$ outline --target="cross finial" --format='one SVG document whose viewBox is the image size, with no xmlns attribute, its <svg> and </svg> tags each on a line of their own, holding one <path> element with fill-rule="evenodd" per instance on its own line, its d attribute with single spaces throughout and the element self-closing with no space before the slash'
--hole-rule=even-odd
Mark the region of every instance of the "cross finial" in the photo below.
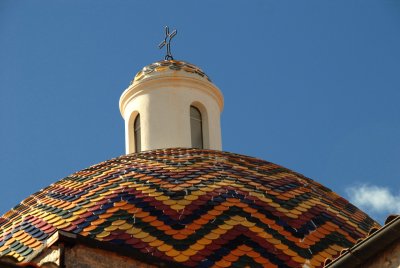
<svg viewBox="0 0 400 268">
<path fill-rule="evenodd" d="M 163 41 L 159 44 L 159 49 L 163 48 L 166 44 L 166 53 L 167 53 L 164 59 L 167 60 L 173 60 L 173 55 L 172 57 L 170 43 L 173 37 L 177 34 L 177 30 L 176 29 L 171 33 L 169 32 L 169 28 L 167 25 L 165 28 L 165 37 Z"/>
</svg>

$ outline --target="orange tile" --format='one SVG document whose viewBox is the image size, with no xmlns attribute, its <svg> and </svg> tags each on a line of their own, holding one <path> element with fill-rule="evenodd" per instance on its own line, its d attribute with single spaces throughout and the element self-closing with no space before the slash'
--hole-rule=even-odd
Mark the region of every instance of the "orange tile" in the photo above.
<svg viewBox="0 0 400 268">
<path fill-rule="evenodd" d="M 215 265 L 219 267 L 229 267 L 233 264 L 231 262 L 224 259 L 220 259 L 222 260 L 216 262 Z"/>
<path fill-rule="evenodd" d="M 198 251 L 204 249 L 206 245 L 204 245 L 196 243 L 196 244 L 191 245 L 190 247 L 193 251 L 194 250 Z"/>
<path fill-rule="evenodd" d="M 167 256 L 174 257 L 179 255 L 180 253 L 180 252 L 174 249 L 172 249 L 165 252 L 165 253 Z"/>
<path fill-rule="evenodd" d="M 159 240 L 155 240 L 149 243 L 149 245 L 153 247 L 157 247 L 162 245 L 165 243 L 163 241 Z"/>
<path fill-rule="evenodd" d="M 189 258 L 188 256 L 181 254 L 178 255 L 173 258 L 173 259 L 178 262 L 184 262 L 188 260 Z"/>
<path fill-rule="evenodd" d="M 157 247 L 159 251 L 166 252 L 166 251 L 170 251 L 173 247 L 171 245 L 165 244 L 163 244 Z"/>
<path fill-rule="evenodd" d="M 227 260 L 225 261 L 236 262 L 239 258 L 239 257 L 235 255 L 231 254 L 227 254 L 229 255 L 223 256 L 223 259 Z"/>
</svg>

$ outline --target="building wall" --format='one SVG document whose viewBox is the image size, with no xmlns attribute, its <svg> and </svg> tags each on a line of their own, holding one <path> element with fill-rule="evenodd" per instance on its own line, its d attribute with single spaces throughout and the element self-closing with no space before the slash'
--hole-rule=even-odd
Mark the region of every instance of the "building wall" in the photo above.
<svg viewBox="0 0 400 268">
<path fill-rule="evenodd" d="M 59 265 L 60 263 L 60 250 L 58 246 L 54 246 L 54 245 L 49 248 L 46 249 L 40 254 L 31 261 L 32 262 L 36 264 L 40 267 L 42 267 L 43 264 L 48 263 L 54 263 L 55 265 Z"/>
<path fill-rule="evenodd" d="M 380 252 L 372 258 L 368 260 L 368 261 L 358 267 L 367 268 L 396 268 L 400 267 L 400 240 L 397 240 L 388 247 L 383 251 Z"/>
<path fill-rule="evenodd" d="M 134 267 L 143 268 L 151 268 L 156 266 L 151 265 L 123 256 L 104 250 L 98 249 L 93 248 L 82 245 L 76 245 L 70 248 L 68 247 L 65 248 L 64 262 L 66 268 L 108 268 L 112 267 L 125 268 L 130 268 Z"/>
</svg>

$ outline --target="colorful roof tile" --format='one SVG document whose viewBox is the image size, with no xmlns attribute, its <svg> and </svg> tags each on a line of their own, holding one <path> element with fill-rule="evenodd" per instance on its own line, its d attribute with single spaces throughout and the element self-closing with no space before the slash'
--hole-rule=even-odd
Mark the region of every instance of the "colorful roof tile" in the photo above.
<svg viewBox="0 0 400 268">
<path fill-rule="evenodd" d="M 21 261 L 28 261 L 42 251 L 51 235 L 58 230 L 70 232 L 98 240 L 129 247 L 163 260 L 176 262 L 191 267 L 243 267 L 247 265 L 254 267 L 299 267 L 306 263 L 312 267 L 321 267 L 325 259 L 337 257 L 341 250 L 352 246 L 357 239 L 365 237 L 370 228 L 380 226 L 364 213 L 329 189 L 304 176 L 272 163 L 246 156 L 221 151 L 177 148 L 149 151 L 123 156 L 106 161 L 75 173 L 30 196 L 0 218 L 0 256 L 9 255 Z"/>
</svg>

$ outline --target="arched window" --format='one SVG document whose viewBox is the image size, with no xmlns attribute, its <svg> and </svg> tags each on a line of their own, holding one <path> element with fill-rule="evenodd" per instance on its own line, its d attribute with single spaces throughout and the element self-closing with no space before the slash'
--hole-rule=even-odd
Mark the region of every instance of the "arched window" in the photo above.
<svg viewBox="0 0 400 268">
<path fill-rule="evenodd" d="M 138 114 L 135 119 L 134 124 L 134 136 L 135 148 L 135 152 L 140 152 L 141 150 L 141 133 L 140 118 L 140 114 Z"/>
<path fill-rule="evenodd" d="M 202 123 L 202 119 L 200 111 L 196 107 L 192 106 L 190 106 L 190 115 L 191 133 L 191 137 L 192 147 L 194 148 L 198 148 L 202 149 L 203 147 L 203 142 Z"/>
</svg>

